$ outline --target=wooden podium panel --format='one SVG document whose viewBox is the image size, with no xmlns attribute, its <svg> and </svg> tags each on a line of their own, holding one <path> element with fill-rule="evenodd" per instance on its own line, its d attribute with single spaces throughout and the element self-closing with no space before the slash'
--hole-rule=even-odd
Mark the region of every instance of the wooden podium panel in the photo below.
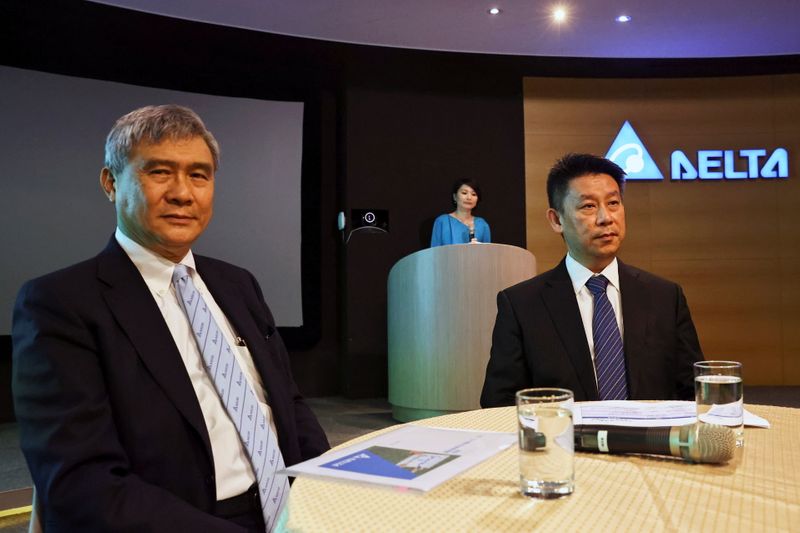
<svg viewBox="0 0 800 533">
<path fill-rule="evenodd" d="M 491 336 L 496 314 L 496 296 L 499 291 L 536 275 L 536 260 L 532 252 L 509 245 L 476 243 L 451 245 L 426 249 L 407 256 L 396 263 L 390 272 L 388 283 L 388 375 L 389 397 L 395 420 L 406 421 L 458 411 L 477 409 L 491 345 Z"/>
</svg>

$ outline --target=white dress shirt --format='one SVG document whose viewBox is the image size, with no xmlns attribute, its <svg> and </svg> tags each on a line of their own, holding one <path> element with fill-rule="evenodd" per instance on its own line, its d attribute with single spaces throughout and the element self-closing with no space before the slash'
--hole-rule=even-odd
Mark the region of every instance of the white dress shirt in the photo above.
<svg viewBox="0 0 800 533">
<path fill-rule="evenodd" d="M 222 500 L 244 493 L 256 480 L 250 462 L 237 430 L 230 418 L 216 390 L 214 383 L 205 370 L 201 354 L 187 317 L 179 302 L 172 280 L 175 263 L 149 250 L 127 237 L 117 228 L 115 235 L 117 241 L 138 269 L 151 292 L 175 341 L 197 397 L 210 438 L 214 462 L 217 500 Z M 235 355 L 248 381 L 253 388 L 272 426 L 272 431 L 276 431 L 261 381 L 247 347 L 237 345 L 233 329 L 196 270 L 193 256 L 190 250 L 180 263 L 188 267 L 194 284 L 231 347 L 235 347 Z"/>
<path fill-rule="evenodd" d="M 597 275 L 567 254 L 565 264 L 573 286 L 590 352 L 593 362 L 595 357 L 593 334 L 593 324 L 594 300 L 592 294 L 585 285 L 589 278 Z M 621 303 L 618 263 L 615 257 L 612 262 L 599 274 L 605 276 L 609 281 L 606 291 L 607 296 L 615 313 L 616 319 L 623 340 L 624 334 Z"/>
</svg>

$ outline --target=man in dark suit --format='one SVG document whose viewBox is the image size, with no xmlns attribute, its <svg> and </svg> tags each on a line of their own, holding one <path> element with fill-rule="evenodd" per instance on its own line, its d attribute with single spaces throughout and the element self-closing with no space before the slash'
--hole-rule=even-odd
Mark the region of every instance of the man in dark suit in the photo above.
<svg viewBox="0 0 800 533">
<path fill-rule="evenodd" d="M 498 293 L 498 312 L 493 333 L 491 353 L 481 397 L 482 407 L 514 405 L 516 391 L 530 387 L 558 387 L 572 390 L 576 400 L 621 399 L 693 399 L 693 362 L 703 359 L 698 339 L 682 289 L 676 284 L 621 262 L 616 257 L 626 231 L 623 198 L 624 172 L 612 161 L 586 154 L 569 154 L 557 162 L 549 173 L 547 187 L 549 206 L 547 218 L 553 230 L 563 236 L 568 254 L 554 269 Z M 589 287 L 600 280 L 604 289 L 597 297 Z M 619 365 L 600 363 L 615 357 Z M 604 309 L 607 322 L 598 326 L 597 321 L 603 318 Z M 595 314 L 597 304 L 606 306 Z"/>
<path fill-rule="evenodd" d="M 176 293 L 172 277 L 177 264 L 183 265 L 241 369 L 240 377 L 248 383 L 272 432 L 286 466 L 314 457 L 328 449 L 327 438 L 293 382 L 287 353 L 255 278 L 245 270 L 214 259 L 193 255 L 190 248 L 211 220 L 219 148 L 195 112 L 178 106 L 149 106 L 122 116 L 108 135 L 101 187 L 117 211 L 117 229 L 106 248 L 92 259 L 26 283 L 20 291 L 13 316 L 13 391 L 23 450 L 41 503 L 40 517 L 46 531 L 262 531 L 274 525 L 262 516 L 254 462 L 203 359 L 206 347 L 200 346 Z"/>
</svg>

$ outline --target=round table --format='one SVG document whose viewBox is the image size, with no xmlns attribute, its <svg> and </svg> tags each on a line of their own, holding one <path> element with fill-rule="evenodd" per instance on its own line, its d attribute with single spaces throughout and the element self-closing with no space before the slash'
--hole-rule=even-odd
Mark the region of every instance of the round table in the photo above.
<svg viewBox="0 0 800 533">
<path fill-rule="evenodd" d="M 352 532 L 407 531 L 609 531 L 741 532 L 800 531 L 800 410 L 772 406 L 746 405 L 748 410 L 769 420 L 771 429 L 745 428 L 745 448 L 737 450 L 735 458 L 726 465 L 690 464 L 673 458 L 575 453 L 576 489 L 570 497 L 542 502 L 519 495 L 517 447 L 508 449 L 426 493 L 300 476 L 292 486 L 284 524 L 288 531 Z M 507 407 L 459 413 L 413 422 L 418 425 L 495 431 L 516 432 L 515 407 Z M 392 427 L 354 439 L 342 446 L 351 445 L 397 427 Z"/>
</svg>

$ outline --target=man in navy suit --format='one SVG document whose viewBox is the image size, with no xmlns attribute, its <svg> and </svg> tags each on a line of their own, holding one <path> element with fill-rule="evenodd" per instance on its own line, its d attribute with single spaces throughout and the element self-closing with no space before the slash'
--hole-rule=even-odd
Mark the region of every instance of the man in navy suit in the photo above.
<svg viewBox="0 0 800 533">
<path fill-rule="evenodd" d="M 13 391 L 22 447 L 41 503 L 40 517 L 46 531 L 265 531 L 254 473 L 244 446 L 203 363 L 201 351 L 171 283 L 176 264 L 184 265 L 223 334 L 268 418 L 287 466 L 316 456 L 330 448 L 323 431 L 300 394 L 291 375 L 288 355 L 255 278 L 247 271 L 221 261 L 191 254 L 191 246 L 211 221 L 219 147 L 196 113 L 180 106 L 148 106 L 119 118 L 107 138 L 105 163 L 100 180 L 103 191 L 116 208 L 118 228 L 105 249 L 94 258 L 26 283 L 18 294 L 13 323 Z"/>
<path fill-rule="evenodd" d="M 586 284 L 590 278 L 602 275 L 609 281 L 606 290 L 621 337 L 624 357 L 625 399 L 693 399 L 693 363 L 703 358 L 696 332 L 682 289 L 676 284 L 619 261 L 616 256 L 626 232 L 623 198 L 624 172 L 613 162 L 589 154 L 569 154 L 557 162 L 548 175 L 547 189 L 549 205 L 546 215 L 552 229 L 563 237 L 568 254 L 554 269 L 502 291 L 497 296 L 498 309 L 481 401 L 483 407 L 514 405 L 516 391 L 530 387 L 558 387 L 572 390 L 576 400 L 600 400 L 593 328 L 593 296 Z"/>
</svg>

